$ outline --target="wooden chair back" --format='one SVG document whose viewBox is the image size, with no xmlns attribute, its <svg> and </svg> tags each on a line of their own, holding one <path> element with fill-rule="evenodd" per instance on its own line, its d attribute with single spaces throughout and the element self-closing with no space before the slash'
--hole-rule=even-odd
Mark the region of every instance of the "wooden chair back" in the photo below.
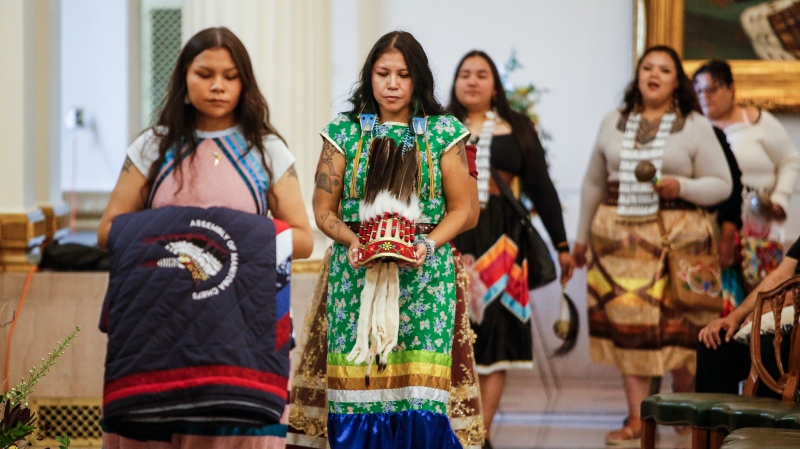
<svg viewBox="0 0 800 449">
<path fill-rule="evenodd" d="M 800 273 L 786 280 L 770 291 L 759 292 L 754 310 L 753 324 L 750 338 L 751 368 L 742 394 L 754 396 L 760 382 L 772 390 L 781 395 L 783 402 L 796 402 L 798 395 L 798 387 L 800 379 L 800 345 L 797 340 L 800 329 L 798 322 L 800 315 Z M 773 377 L 764 366 L 761 355 L 761 337 L 762 317 L 765 305 L 770 305 L 775 324 L 775 333 L 773 343 L 779 375 L 777 378 Z M 784 312 L 784 306 L 787 296 L 794 310 L 793 328 L 787 336 L 781 332 L 781 317 Z M 783 338 L 790 338 L 790 356 L 787 367 L 783 365 L 781 349 Z"/>
</svg>

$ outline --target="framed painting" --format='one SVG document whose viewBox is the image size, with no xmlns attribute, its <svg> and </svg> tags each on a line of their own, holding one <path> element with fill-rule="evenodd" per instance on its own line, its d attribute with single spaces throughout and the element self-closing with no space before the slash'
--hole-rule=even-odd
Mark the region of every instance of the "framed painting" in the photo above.
<svg viewBox="0 0 800 449">
<path fill-rule="evenodd" d="M 728 60 L 733 72 L 738 99 L 777 112 L 800 113 L 800 0 L 634 0 L 635 14 L 635 59 L 648 47 L 661 44 L 673 47 L 683 58 L 684 68 L 689 76 L 705 61 L 715 58 Z"/>
</svg>

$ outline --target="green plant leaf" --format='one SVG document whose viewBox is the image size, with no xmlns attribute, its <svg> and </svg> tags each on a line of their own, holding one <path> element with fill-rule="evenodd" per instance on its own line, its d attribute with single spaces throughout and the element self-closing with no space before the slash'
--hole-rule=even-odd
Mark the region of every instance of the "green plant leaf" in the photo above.
<svg viewBox="0 0 800 449">
<path fill-rule="evenodd" d="M 33 388 L 50 370 L 80 330 L 80 328 L 76 326 L 72 333 L 62 341 L 58 343 L 47 359 L 42 358 L 42 366 L 30 368 L 28 380 L 23 379 L 9 391 L 3 394 L 4 411 L 0 423 L 0 447 L 5 448 L 23 442 L 25 444 L 19 444 L 19 449 L 30 447 L 30 443 L 25 439 L 34 434 L 33 439 L 41 437 L 41 430 L 36 427 L 36 418 L 27 407 L 28 396 L 33 392 Z M 61 448 L 65 449 L 69 447 L 69 438 L 65 436 L 63 441 L 58 440 L 62 444 Z"/>
<path fill-rule="evenodd" d="M 543 142 L 552 140 L 552 136 L 546 131 L 539 128 L 539 116 L 536 110 L 536 106 L 541 99 L 541 95 L 548 90 L 538 88 L 532 83 L 515 86 L 511 86 L 509 82 L 509 75 L 513 72 L 523 67 L 517 58 L 515 49 L 512 49 L 511 54 L 504 66 L 504 73 L 501 74 L 501 84 L 506 87 L 504 89 L 511 109 L 524 115 L 533 123 L 538 134 L 539 139 Z"/>
<path fill-rule="evenodd" d="M 4 394 L 5 400 L 10 402 L 12 406 L 19 404 L 23 404 L 27 407 L 27 398 L 33 392 L 33 388 L 50 370 L 55 364 L 58 357 L 61 356 L 80 330 L 80 328 L 76 326 L 72 333 L 65 338 L 62 342 L 58 342 L 53 351 L 48 354 L 48 359 L 42 359 L 43 363 L 37 368 L 30 368 L 28 381 L 22 379 L 20 383 Z"/>
<path fill-rule="evenodd" d="M 34 432 L 36 427 L 33 425 L 18 423 L 14 426 L 9 428 L 4 427 L 0 429 L 0 446 L 4 448 L 17 442 L 23 440 Z"/>
<path fill-rule="evenodd" d="M 67 435 L 63 435 L 61 436 L 56 436 L 55 438 L 59 444 L 60 444 L 59 449 L 68 449 L 70 445 L 71 444 L 70 439 Z"/>
</svg>

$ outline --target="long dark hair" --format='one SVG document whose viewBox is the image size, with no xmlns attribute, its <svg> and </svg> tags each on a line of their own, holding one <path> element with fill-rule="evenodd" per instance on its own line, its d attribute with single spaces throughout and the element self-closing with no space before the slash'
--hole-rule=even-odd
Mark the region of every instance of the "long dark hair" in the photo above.
<svg viewBox="0 0 800 449">
<path fill-rule="evenodd" d="M 729 64 L 726 60 L 714 59 L 705 63 L 698 68 L 693 75 L 692 80 L 695 81 L 699 75 L 706 73 L 715 81 L 726 86 L 730 86 L 734 82 L 731 68 Z"/>
<path fill-rule="evenodd" d="M 242 86 L 240 97 L 234 111 L 234 116 L 241 129 L 248 146 L 247 151 L 254 149 L 260 154 L 262 163 L 270 179 L 272 173 L 266 161 L 263 140 L 266 135 L 273 134 L 282 139 L 270 122 L 268 105 L 258 87 L 249 55 L 244 45 L 227 27 L 217 27 L 202 30 L 189 39 L 179 54 L 175 68 L 171 76 L 167 94 L 162 101 L 156 125 L 152 128 L 156 136 L 160 138 L 158 158 L 151 167 L 143 194 L 148 195 L 168 152 L 172 150 L 179 150 L 187 144 L 192 151 L 196 148 L 196 110 L 193 105 L 184 103 L 188 93 L 186 78 L 188 70 L 197 55 L 208 49 L 217 48 L 224 48 L 229 51 L 239 74 Z M 180 174 L 183 152 L 175 151 L 175 171 Z"/>
<path fill-rule="evenodd" d="M 462 122 L 467 118 L 467 110 L 457 99 L 455 87 L 459 73 L 464 62 L 470 57 L 479 57 L 485 60 L 490 67 L 493 78 L 495 95 L 493 97 L 491 105 L 499 116 L 511 125 L 513 136 L 524 149 L 534 147 L 535 131 L 531 122 L 524 114 L 511 109 L 496 65 L 486 52 L 479 50 L 472 50 L 462 57 L 457 66 L 454 76 L 447 108 L 450 113 Z"/>
<path fill-rule="evenodd" d="M 654 52 L 662 52 L 667 54 L 673 61 L 675 65 L 678 83 L 678 86 L 674 93 L 680 113 L 685 116 L 694 111 L 702 114 L 692 81 L 687 76 L 682 66 L 680 58 L 674 49 L 668 46 L 662 45 L 649 47 L 639 59 L 636 68 L 634 78 L 629 84 L 626 89 L 621 110 L 622 115 L 627 115 L 636 109 L 642 106 L 642 96 L 638 86 L 639 82 L 639 70 L 645 57 Z"/>
<path fill-rule="evenodd" d="M 360 77 L 349 100 L 352 106 L 351 110 L 344 112 L 353 120 L 358 120 L 358 116 L 361 112 L 378 114 L 379 109 L 373 93 L 371 77 L 374 65 L 381 56 L 392 51 L 401 52 L 412 80 L 414 90 L 411 101 L 411 117 L 418 116 L 437 115 L 445 113 L 443 106 L 436 100 L 434 92 L 434 78 L 425 52 L 420 44 L 410 33 L 403 31 L 393 31 L 384 35 L 374 44 L 367 57 L 360 73 Z"/>
</svg>

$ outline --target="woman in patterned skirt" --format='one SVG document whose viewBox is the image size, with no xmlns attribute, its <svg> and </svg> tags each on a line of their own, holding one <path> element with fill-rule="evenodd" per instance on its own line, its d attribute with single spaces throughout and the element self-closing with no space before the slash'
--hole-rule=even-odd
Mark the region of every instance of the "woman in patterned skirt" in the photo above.
<svg viewBox="0 0 800 449">
<path fill-rule="evenodd" d="M 286 442 L 287 449 L 324 449 L 328 448 L 327 431 L 327 315 L 328 286 L 331 246 L 323 257 L 323 268 L 317 280 L 310 306 L 305 318 L 302 330 L 303 341 L 299 342 L 297 363 L 292 378 L 290 393 L 289 420 Z M 453 429 L 464 449 L 480 449 L 484 444 L 484 431 L 481 399 L 472 344 L 476 336 L 471 327 L 466 296 L 469 281 L 461 254 L 454 249 L 456 284 L 456 310 L 454 325 L 449 402 L 447 411 Z M 477 179 L 477 171 L 475 162 L 476 150 L 474 146 L 466 145 L 471 178 Z"/>
<path fill-rule="evenodd" d="M 490 172 L 493 168 L 506 184 L 519 181 L 524 192 L 533 200 L 558 254 L 563 282 L 569 281 L 575 264 L 570 255 L 558 195 L 547 170 L 545 154 L 533 125 L 526 116 L 511 109 L 495 64 L 485 51 L 472 50 L 460 60 L 453 82 L 448 109 L 467 125 L 478 148 L 478 184 L 481 212 L 477 227 L 457 237 L 453 242 L 463 254 L 470 278 L 469 299 L 471 309 L 471 324 L 477 336 L 474 346 L 477 370 L 479 374 L 484 423 L 488 438 L 492 421 L 504 391 L 507 369 L 533 369 L 533 357 L 529 299 L 528 262 L 535 255 L 527 254 L 525 230 L 520 224 L 520 216 L 492 178 Z"/>
<path fill-rule="evenodd" d="M 330 264 L 327 311 L 328 325 L 328 437 L 331 448 L 461 448 L 447 416 L 456 297 L 456 282 L 452 250 L 448 242 L 457 234 L 476 225 L 478 209 L 475 183 L 471 181 L 464 146 L 469 131 L 457 120 L 447 114 L 434 97 L 434 81 L 424 50 L 411 34 L 404 32 L 391 32 L 380 38 L 369 53 L 350 101 L 353 109 L 336 118 L 322 131 L 323 147 L 317 171 L 313 210 L 317 226 L 334 241 Z M 390 138 L 404 151 L 418 151 L 417 188 L 419 210 L 414 260 L 399 269 L 399 316 L 396 345 L 381 368 L 377 364 L 352 362 L 348 357 L 356 346 L 362 293 L 367 270 L 359 261 L 359 208 L 370 167 L 367 162 L 373 140 Z"/>
<path fill-rule="evenodd" d="M 668 234 L 672 248 L 696 254 L 708 254 L 714 239 L 703 207 L 716 204 L 728 197 L 732 188 L 731 174 L 722 149 L 708 120 L 702 116 L 691 82 L 686 75 L 676 52 L 671 47 L 657 46 L 647 50 L 638 62 L 634 80 L 628 85 L 621 110 L 610 111 L 603 120 L 583 183 L 578 236 L 573 250 L 577 267 L 584 267 L 588 248 L 591 256 L 587 274 L 587 298 L 591 356 L 594 361 L 616 365 L 622 373 L 629 415 L 624 426 L 607 434 L 606 444 L 623 444 L 639 438 L 641 432 L 640 403 L 650 392 L 651 379 L 671 371 L 675 392 L 691 392 L 696 364 L 695 351 L 699 330 L 719 314 L 714 312 L 676 307 L 671 295 L 671 279 L 664 265 L 660 220 Z M 640 182 L 633 172 L 641 161 L 648 161 L 658 168 L 652 181 Z"/>
<path fill-rule="evenodd" d="M 327 433 L 327 396 L 326 392 L 327 370 L 327 305 L 330 252 L 330 247 L 323 260 L 323 269 L 316 283 L 313 297 L 300 334 L 305 340 L 299 343 L 297 364 L 293 374 L 290 395 L 289 422 L 286 441 L 287 449 L 324 449 L 328 448 Z M 454 328 L 449 402 L 447 412 L 453 429 L 464 449 L 480 449 L 484 444 L 484 435 L 480 393 L 474 360 L 472 344 L 475 335 L 471 328 L 465 295 L 468 281 L 461 255 L 454 251 L 457 292 Z"/>
</svg>

